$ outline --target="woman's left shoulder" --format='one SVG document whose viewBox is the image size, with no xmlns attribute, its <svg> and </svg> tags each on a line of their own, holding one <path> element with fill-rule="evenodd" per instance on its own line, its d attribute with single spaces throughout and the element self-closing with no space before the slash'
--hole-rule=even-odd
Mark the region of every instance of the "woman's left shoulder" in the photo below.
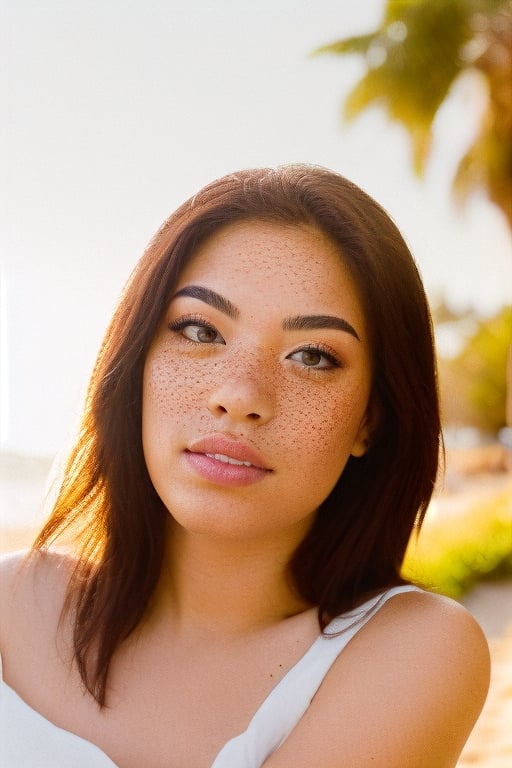
<svg viewBox="0 0 512 768">
<path fill-rule="evenodd" d="M 480 632 L 480 627 L 472 615 L 460 602 L 441 594 L 421 588 L 407 587 L 389 591 L 389 595 L 384 593 L 384 603 L 381 610 L 394 615 L 405 622 L 409 616 L 414 618 L 435 619 L 441 622 L 474 624 Z"/>
<path fill-rule="evenodd" d="M 485 635 L 477 621 L 465 607 L 451 598 L 422 590 L 413 590 L 396 594 L 388 600 L 368 626 L 368 640 L 377 640 L 380 646 L 389 652 L 389 658 L 393 659 L 393 649 L 401 648 L 401 656 L 415 656 L 424 660 L 432 673 L 434 668 L 447 674 L 447 679 L 454 676 L 467 679 L 473 689 L 480 684 L 482 697 L 485 698 L 489 682 L 490 668 L 489 648 Z"/>
<path fill-rule="evenodd" d="M 414 590 L 396 594 L 386 602 L 361 633 L 361 647 L 353 646 L 355 665 L 372 652 L 373 660 L 377 648 L 381 663 L 370 662 L 368 673 L 383 685 L 393 685 L 394 691 L 389 700 L 399 722 L 402 716 L 408 719 L 418 733 L 430 734 L 430 765 L 450 765 L 443 761 L 443 751 L 449 754 L 451 748 L 460 751 L 485 703 L 490 681 L 490 662 L 489 647 L 483 630 L 469 611 L 453 599 L 427 591 Z M 407 765 L 416 765 L 409 755 Z M 413 709 L 406 715 L 403 707 Z M 435 758 L 434 745 L 440 751 Z M 423 766 L 419 759 L 417 764 Z"/>
<path fill-rule="evenodd" d="M 454 766 L 465 742 L 482 708 L 488 691 L 490 668 L 488 645 L 480 626 L 464 607 L 452 600 L 432 593 L 414 590 L 394 593 L 381 602 L 379 608 L 344 648 L 321 685 L 306 714 L 285 743 L 268 762 L 269 768 L 280 768 L 292 764 L 300 768 L 309 768 L 317 764 L 315 755 L 322 754 L 322 764 L 328 768 L 337 768 L 342 764 L 348 768 L 370 765 L 386 768 L 406 765 L 410 768 L 446 768 Z"/>
<path fill-rule="evenodd" d="M 460 650 L 461 640 L 472 647 L 472 651 L 480 651 L 484 658 L 488 660 L 488 644 L 482 629 L 471 613 L 460 603 L 446 596 L 420 589 L 415 589 L 394 594 L 381 609 L 381 626 L 374 625 L 376 630 L 384 633 L 384 639 L 398 630 L 406 636 L 409 642 L 419 646 L 433 644 L 439 651 L 439 646 L 446 647 L 447 653 L 452 646 Z"/>
</svg>

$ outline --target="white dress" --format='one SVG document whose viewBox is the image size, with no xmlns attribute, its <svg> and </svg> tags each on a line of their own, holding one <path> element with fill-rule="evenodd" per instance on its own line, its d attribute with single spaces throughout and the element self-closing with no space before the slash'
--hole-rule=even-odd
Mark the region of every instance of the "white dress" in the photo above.
<svg viewBox="0 0 512 768">
<path fill-rule="evenodd" d="M 356 608 L 332 620 L 302 657 L 279 682 L 258 709 L 244 732 L 227 741 L 210 768 L 260 768 L 267 758 L 281 745 L 305 712 L 328 671 L 339 654 L 354 636 L 390 598 L 397 594 L 419 589 L 408 584 L 390 589 Z M 100 749 L 90 742 L 53 724 L 23 701 L 2 679 L 0 674 L 0 765 L 5 768 L 117 768 L 116 764 Z"/>
</svg>

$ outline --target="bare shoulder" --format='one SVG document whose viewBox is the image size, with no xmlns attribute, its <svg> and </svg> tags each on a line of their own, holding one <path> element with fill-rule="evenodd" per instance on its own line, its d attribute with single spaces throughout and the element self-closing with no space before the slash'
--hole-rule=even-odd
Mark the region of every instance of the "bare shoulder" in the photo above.
<svg viewBox="0 0 512 768">
<path fill-rule="evenodd" d="M 266 768 L 280 768 L 292 764 L 298 768 L 312 768 L 321 753 L 323 768 L 358 768 L 362 765 L 371 765 L 377 768 L 394 768 L 398 765 L 406 765 L 410 768 L 453 768 L 485 701 L 489 684 L 490 666 L 488 646 L 482 630 L 469 612 L 453 600 L 420 591 L 395 594 L 356 635 L 340 655 L 325 679 L 307 712 L 285 743 L 266 764 Z"/>
<path fill-rule="evenodd" d="M 413 591 L 398 594 L 388 601 L 365 629 L 369 639 L 374 632 L 380 636 L 383 642 L 395 643 L 400 637 L 404 638 L 401 643 L 411 644 L 416 651 L 434 655 L 441 661 L 449 657 L 455 650 L 459 657 L 466 651 L 471 659 L 475 659 L 475 654 L 488 665 L 489 661 L 488 645 L 483 631 L 472 615 L 459 603 L 447 597 L 424 591 Z"/>
<path fill-rule="evenodd" d="M 451 685 L 455 696 L 460 685 L 462 693 L 472 693 L 479 711 L 487 694 L 490 674 L 490 660 L 488 644 L 482 629 L 474 618 L 463 606 L 452 599 L 428 592 L 409 592 L 397 595 L 386 603 L 379 614 L 366 627 L 367 632 L 361 638 L 362 642 L 373 644 L 377 642 L 386 650 L 392 664 L 399 664 L 401 659 L 407 660 L 419 676 L 426 672 L 434 683 L 432 693 L 436 692 L 435 686 L 436 682 L 443 688 Z"/>
<path fill-rule="evenodd" d="M 57 551 L 20 551 L 0 557 L 0 650 L 17 641 L 21 632 L 26 634 L 37 628 L 39 623 L 43 622 L 53 624 L 59 619 L 73 567 L 73 559 L 67 554 Z"/>
</svg>

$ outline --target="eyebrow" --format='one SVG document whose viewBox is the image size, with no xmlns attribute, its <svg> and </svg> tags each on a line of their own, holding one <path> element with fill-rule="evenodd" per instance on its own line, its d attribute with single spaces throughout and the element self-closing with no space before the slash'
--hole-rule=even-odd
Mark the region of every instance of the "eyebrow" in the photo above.
<svg viewBox="0 0 512 768">
<path fill-rule="evenodd" d="M 358 333 L 350 323 L 344 319 L 336 316 L 324 315 L 308 315 L 304 316 L 298 316 L 287 318 L 283 321 L 283 329 L 292 331 L 297 330 L 332 329 L 339 330 L 348 333 L 353 336 L 358 340 L 360 340 Z"/>
<path fill-rule="evenodd" d="M 240 311 L 231 301 L 214 291 L 210 289 L 200 286 L 193 285 L 185 287 L 174 294 L 173 299 L 183 296 L 199 299 L 225 314 L 232 319 L 237 320 L 240 316 Z"/>
<path fill-rule="evenodd" d="M 282 324 L 283 330 L 291 331 L 325 329 L 339 330 L 349 334 L 360 341 L 360 337 L 354 327 L 347 321 L 341 317 L 328 315 L 298 315 L 284 319 Z M 240 319 L 240 311 L 231 301 L 214 291 L 205 287 L 196 285 L 190 285 L 181 289 L 174 295 L 173 299 L 184 296 L 201 300 L 234 320 Z"/>
</svg>

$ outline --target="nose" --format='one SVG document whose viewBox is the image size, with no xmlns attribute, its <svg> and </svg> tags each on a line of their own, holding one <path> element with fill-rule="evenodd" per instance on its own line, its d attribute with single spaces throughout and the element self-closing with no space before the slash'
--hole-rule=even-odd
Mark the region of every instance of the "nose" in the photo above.
<svg viewBox="0 0 512 768">
<path fill-rule="evenodd" d="M 233 370 L 226 372 L 222 380 L 212 389 L 208 401 L 208 408 L 212 414 L 218 417 L 227 415 L 234 421 L 249 421 L 261 424 L 267 423 L 272 417 L 274 409 L 274 401 L 271 382 L 260 373 L 241 369 L 234 360 Z"/>
</svg>

